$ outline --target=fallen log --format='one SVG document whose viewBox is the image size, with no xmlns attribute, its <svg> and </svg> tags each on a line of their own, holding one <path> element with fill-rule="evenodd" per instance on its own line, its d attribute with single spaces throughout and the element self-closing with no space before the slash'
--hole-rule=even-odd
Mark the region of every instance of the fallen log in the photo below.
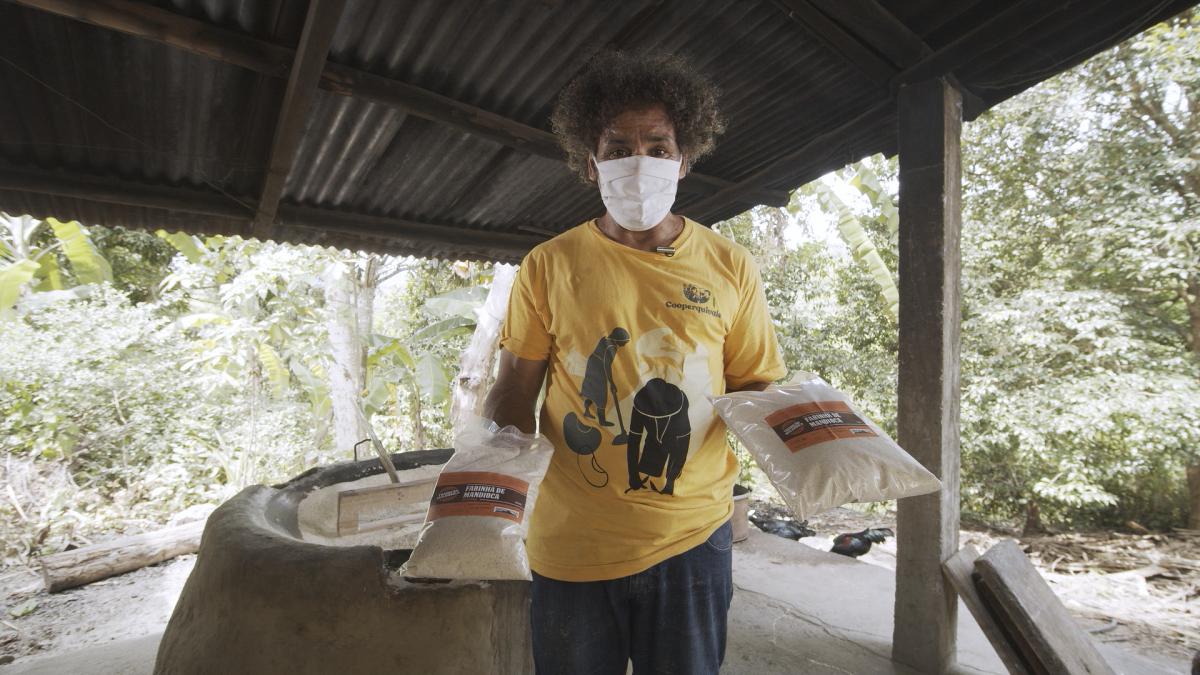
<svg viewBox="0 0 1200 675">
<path fill-rule="evenodd" d="M 176 526 L 45 556 L 39 559 L 46 588 L 51 593 L 88 584 L 109 577 L 128 572 L 198 550 L 206 520 L 201 520 Z"/>
</svg>

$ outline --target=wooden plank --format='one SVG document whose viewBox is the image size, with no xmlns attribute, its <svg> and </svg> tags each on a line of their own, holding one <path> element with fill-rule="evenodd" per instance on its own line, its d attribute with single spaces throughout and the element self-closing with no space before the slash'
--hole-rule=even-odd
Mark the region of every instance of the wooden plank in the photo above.
<svg viewBox="0 0 1200 675">
<path fill-rule="evenodd" d="M 398 109 L 406 113 L 534 155 L 562 162 L 564 158 L 556 137 L 551 133 L 416 86 L 333 63 L 328 63 L 320 87 L 333 93 L 367 100 Z M 734 185 L 733 181 L 692 171 L 683 180 L 688 189 L 710 192 Z M 790 196 L 788 191 L 753 189 L 748 196 L 759 203 L 776 206 L 786 206 Z"/>
<path fill-rule="evenodd" d="M 1032 671 L 1015 647 L 1005 628 L 999 624 L 979 594 L 973 578 L 975 560 L 980 556 L 973 546 L 968 545 L 943 563 L 942 572 L 969 610 L 1011 675 L 1026 675 Z"/>
<path fill-rule="evenodd" d="M 972 572 L 971 581 L 981 601 L 1002 631 L 1013 648 L 1030 670 L 1031 675 L 1058 675 L 1048 671 L 1045 665 L 1038 658 L 1029 641 L 1024 638 L 1011 619 L 1003 609 L 995 596 L 981 580 L 978 572 Z"/>
<path fill-rule="evenodd" d="M 11 0 L 18 4 L 164 44 L 273 77 L 289 77 L 296 50 L 219 27 L 157 7 L 127 0 Z M 338 95 L 361 98 L 534 155 L 562 161 L 564 156 L 553 134 L 419 87 L 332 62 L 325 62 L 319 81 L 319 88 Z M 689 190 L 707 193 L 733 186 L 734 181 L 694 172 L 683 180 Z M 746 192 L 747 198 L 766 205 L 783 206 L 788 203 L 789 191 L 752 188 Z"/>
<path fill-rule="evenodd" d="M 705 174 L 690 171 L 680 183 L 680 190 L 706 193 L 710 193 L 732 187 L 737 184 L 733 181 Z M 790 191 L 754 187 L 746 192 L 746 198 L 756 204 L 778 207 L 785 207 L 790 201 Z"/>
<path fill-rule="evenodd" d="M 518 259 L 535 246 L 543 242 L 546 238 L 537 236 L 464 228 L 443 224 L 388 217 L 381 217 L 322 208 L 305 207 L 285 204 L 279 210 L 279 227 L 346 233 L 359 236 L 453 245 L 459 250 L 468 251 L 473 249 L 515 254 Z"/>
<path fill-rule="evenodd" d="M 1114 671 L 1100 654 L 1088 636 L 1075 622 L 1049 586 L 1014 541 L 1005 539 L 976 560 L 975 568 L 982 582 L 998 603 L 1004 614 L 1030 646 L 1038 659 L 1048 672 L 1066 675 L 1116 675 Z"/>
<path fill-rule="evenodd" d="M 423 519 L 425 515 L 424 508 L 418 513 L 397 513 L 405 507 L 426 503 L 431 499 L 436 485 L 436 478 L 430 478 L 343 491 L 338 493 L 337 520 L 337 534 L 341 536 L 359 532 L 382 529 Z"/>
<path fill-rule="evenodd" d="M 279 113 L 253 228 L 254 235 L 261 239 L 270 238 L 285 182 L 291 171 L 327 57 L 332 40 L 345 5 L 345 0 L 310 0 L 302 33 L 295 54 Z"/>
<path fill-rule="evenodd" d="M 847 56 L 868 64 L 863 66 L 877 73 L 887 73 L 887 79 L 882 81 L 894 93 L 901 83 L 899 76 L 903 69 L 916 68 L 923 60 L 933 58 L 936 54 L 922 39 L 875 0 L 793 0 L 789 5 L 795 6 L 806 2 L 814 8 L 805 14 L 814 24 L 822 26 L 816 34 L 837 49 L 839 45 Z M 938 73 L 926 74 L 930 78 L 946 75 L 963 97 L 964 109 L 970 112 L 968 118 L 972 119 L 988 107 L 984 100 L 957 80 L 952 73 Z M 849 47 L 850 42 L 857 42 L 858 48 Z M 816 16 L 823 13 L 828 18 L 823 20 Z M 874 55 L 879 57 L 864 57 L 863 52 Z M 947 68 L 957 65 L 946 63 Z"/>
<path fill-rule="evenodd" d="M 124 537 L 108 542 L 83 547 L 38 558 L 47 592 L 55 592 L 80 586 L 167 560 L 177 556 L 197 552 L 206 521 L 202 520 L 142 534 Z"/>
<path fill-rule="evenodd" d="M 940 566 L 958 551 L 959 508 L 960 290 L 961 171 L 960 162 L 961 100 L 957 91 L 941 79 L 902 87 L 899 93 L 899 369 L 897 425 L 899 444 L 943 482 L 938 493 L 898 501 L 896 588 L 893 659 L 927 672 L 945 672 L 955 661 L 957 600 L 953 589 L 944 579 Z"/>
<path fill-rule="evenodd" d="M 39 194 L 76 198 L 95 202 L 144 207 L 211 216 L 245 223 L 249 221 L 254 207 L 242 197 L 192 189 L 141 184 L 114 178 L 15 166 L 0 162 L 0 189 Z"/>
</svg>

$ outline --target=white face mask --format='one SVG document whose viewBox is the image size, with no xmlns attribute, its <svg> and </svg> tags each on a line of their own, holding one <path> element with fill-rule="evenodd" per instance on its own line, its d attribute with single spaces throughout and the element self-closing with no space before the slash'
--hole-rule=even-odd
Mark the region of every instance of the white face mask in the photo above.
<svg viewBox="0 0 1200 675">
<path fill-rule="evenodd" d="M 669 214 L 675 200 L 681 161 L 639 155 L 599 162 L 593 157 L 598 173 L 598 181 L 603 202 L 609 213 L 620 226 L 631 231 L 644 231 L 655 227 Z"/>
</svg>

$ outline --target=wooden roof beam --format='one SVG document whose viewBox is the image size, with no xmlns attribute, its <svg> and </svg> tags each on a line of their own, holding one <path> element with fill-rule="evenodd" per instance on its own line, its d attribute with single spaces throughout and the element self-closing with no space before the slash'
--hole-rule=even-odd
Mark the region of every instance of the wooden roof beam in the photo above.
<svg viewBox="0 0 1200 675">
<path fill-rule="evenodd" d="M 801 26 L 814 37 L 824 43 L 850 63 L 877 85 L 888 86 L 896 73 L 897 69 L 831 19 L 810 0 L 775 0 L 776 4 L 794 21 Z"/>
<path fill-rule="evenodd" d="M 932 53 L 932 49 L 916 34 L 875 0 L 812 0 L 813 4 L 826 15 L 856 36 L 858 40 L 888 60 L 896 70 L 910 67 Z"/>
<path fill-rule="evenodd" d="M 905 69 L 915 66 L 934 55 L 933 50 L 904 24 L 874 0 L 776 0 L 793 19 L 809 28 L 810 32 L 850 62 L 877 84 L 887 87 L 893 96 L 897 93 L 899 86 L 909 81 L 900 79 Z M 950 81 L 963 95 L 966 108 L 976 114 L 986 108 L 986 103 L 950 74 Z"/>
<path fill-rule="evenodd" d="M 188 188 L 150 185 L 107 177 L 20 167 L 0 163 L 0 189 L 96 202 L 187 213 L 210 217 L 248 236 L 253 236 L 250 226 L 255 208 L 231 196 Z M 374 216 L 330 209 L 281 204 L 278 209 L 280 231 L 303 230 L 316 232 L 312 239 L 319 241 L 321 232 L 342 233 L 362 238 L 447 246 L 482 257 L 515 261 L 531 248 L 544 241 L 544 237 L 479 230 L 396 218 Z"/>
<path fill-rule="evenodd" d="M 478 230 L 393 218 L 372 216 L 329 209 L 285 204 L 280 206 L 280 231 L 297 230 L 314 232 L 317 245 L 328 245 L 320 242 L 330 234 L 342 234 L 361 239 L 400 243 L 412 242 L 447 247 L 463 259 L 484 259 L 501 262 L 519 263 L 530 249 L 546 240 L 545 236 Z"/>
<path fill-rule="evenodd" d="M 406 113 L 468 133 L 526 153 L 562 162 L 564 158 L 561 148 L 554 134 L 416 86 L 335 63 L 327 63 L 321 82 L 321 87 L 333 93 L 368 100 L 401 110 Z M 692 171 L 683 181 L 702 186 L 701 192 L 713 192 L 735 185 L 734 181 Z M 775 206 L 787 205 L 790 195 L 786 190 L 754 190 L 750 197 L 759 203 Z"/>
<path fill-rule="evenodd" d="M 292 50 L 243 34 L 228 30 L 148 4 L 126 0 L 9 0 L 15 4 L 76 20 L 99 27 L 151 40 L 228 64 L 239 66 L 268 76 L 286 78 L 293 62 Z"/>
<path fill-rule="evenodd" d="M 895 105 L 895 93 L 902 86 L 943 77 L 961 93 L 964 120 L 969 121 L 986 109 L 986 104 L 982 99 L 968 91 L 955 77 L 952 70 L 968 54 L 985 54 L 1008 38 L 1062 10 L 1076 0 L 1020 0 L 945 47 L 928 53 L 920 60 L 894 73 L 889 83 L 894 98 L 880 103 L 853 119 L 818 136 L 803 147 L 780 158 L 734 185 L 719 191 L 689 206 L 688 211 L 702 218 L 705 212 L 732 201 L 746 201 L 745 192 L 769 179 L 775 170 L 793 163 L 821 144 L 835 143 L 850 132 L 855 125 L 866 123 L 892 111 Z M 776 0 L 791 5 L 807 5 L 810 0 Z M 845 32 L 838 29 L 840 35 L 847 36 Z M 814 6 L 811 11 L 819 13 Z"/>
<path fill-rule="evenodd" d="M 695 218 L 702 218 L 706 214 L 732 202 L 745 202 L 749 191 L 755 186 L 769 180 L 780 172 L 818 149 L 836 147 L 862 126 L 877 123 L 893 114 L 895 106 L 893 99 L 886 99 L 851 119 L 818 135 L 796 150 L 774 160 L 745 178 L 742 182 L 723 189 L 696 202 L 687 206 L 685 210 Z"/>
<path fill-rule="evenodd" d="M 153 6 L 127 0 L 11 0 L 18 4 L 171 46 L 272 77 L 287 77 L 296 56 L 292 49 L 225 29 Z M 332 62 L 325 62 L 318 87 L 335 94 L 362 98 L 398 109 L 408 114 L 460 130 L 527 153 L 559 161 L 564 159 L 554 134 L 419 87 Z M 693 172 L 684 180 L 708 192 L 723 190 L 737 183 L 731 180 Z M 789 192 L 782 190 L 767 190 L 754 188 L 745 197 L 761 204 L 781 206 L 788 204 Z"/>
<path fill-rule="evenodd" d="M 264 239 L 270 238 L 286 180 L 291 171 L 317 89 L 335 31 L 345 6 L 345 0 L 310 0 L 304 25 L 289 74 L 286 88 L 281 104 L 253 229 L 255 236 Z"/>
<path fill-rule="evenodd" d="M 252 217 L 254 206 L 236 197 L 208 191 L 144 184 L 107 177 L 18 166 L 5 162 L 0 165 L 0 189 L 53 196 L 75 198 L 99 203 L 136 206 L 202 215 L 248 223 Z"/>
<path fill-rule="evenodd" d="M 981 56 L 1015 35 L 1019 35 L 1056 13 L 1066 10 L 1075 0 L 1021 0 L 1008 6 L 988 20 L 959 37 L 949 44 L 930 54 L 917 63 L 907 67 L 895 76 L 895 83 L 899 85 L 914 84 L 950 74 L 968 55 Z"/>
</svg>

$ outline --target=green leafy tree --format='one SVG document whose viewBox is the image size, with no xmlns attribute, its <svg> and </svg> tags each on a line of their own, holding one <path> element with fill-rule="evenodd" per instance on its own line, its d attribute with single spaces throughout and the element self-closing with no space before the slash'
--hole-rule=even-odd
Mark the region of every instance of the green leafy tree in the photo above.
<svg viewBox="0 0 1200 675">
<path fill-rule="evenodd" d="M 112 284 L 134 303 L 151 302 L 158 300 L 162 282 L 170 272 L 170 264 L 177 251 L 169 242 L 154 233 L 117 227 L 94 227 L 88 229 L 88 234 L 97 251 L 110 265 L 112 272 Z"/>
<path fill-rule="evenodd" d="M 457 371 L 462 350 L 466 347 L 476 322 L 476 311 L 485 299 L 491 279 L 491 267 L 477 263 L 418 260 L 413 262 L 403 284 L 384 290 L 375 329 L 401 348 L 392 347 L 390 369 L 399 384 L 394 394 L 391 419 L 397 446 L 405 450 L 452 446 L 452 431 L 449 419 L 450 408 L 451 374 Z"/>
<path fill-rule="evenodd" d="M 895 380 L 897 372 L 895 323 L 876 277 L 863 263 L 853 258 L 849 244 L 836 248 L 812 236 L 813 230 L 804 224 L 811 218 L 838 219 L 846 213 L 839 208 L 821 213 L 822 202 L 812 190 L 798 193 L 789 211 L 761 208 L 715 225 L 715 229 L 746 247 L 759 263 L 769 310 L 789 370 L 814 372 L 851 395 L 870 417 L 894 434 L 895 404 Z M 730 436 L 742 469 L 739 481 L 752 481 L 753 458 Z M 786 245 L 786 231 L 793 226 L 800 227 L 805 236 L 799 246 Z M 857 229 L 868 219 L 869 207 L 854 216 Z"/>
<path fill-rule="evenodd" d="M 1200 113 L 1200 35 L 1192 12 L 1159 26 L 993 110 L 966 128 L 964 256 L 965 305 L 964 434 L 967 470 L 986 478 L 964 493 L 975 507 L 1001 514 L 1021 504 L 1033 529 L 1047 505 L 1056 518 L 1116 522 L 1132 516 L 1162 525 L 1181 523 L 1188 509 L 1184 497 L 1184 466 L 1200 463 L 1200 432 L 1194 412 L 1200 408 L 1200 248 Z M 1193 471 L 1193 527 L 1200 522 L 1200 466 Z M 1070 420 L 1080 428 L 1067 430 L 1060 421 Z"/>
<path fill-rule="evenodd" d="M 150 304 L 134 305 L 110 286 L 102 286 L 89 297 L 36 306 L 18 319 L 0 323 L 0 437 L 6 498 L 0 501 L 0 538 L 4 559 L 61 550 L 69 544 L 81 545 L 102 532 L 147 529 L 190 504 L 219 500 L 230 467 L 216 433 L 233 433 L 238 421 L 219 399 L 207 395 L 205 383 L 182 371 L 177 365 L 190 357 L 191 347 L 172 319 Z M 275 425 L 280 444 L 293 436 L 286 425 Z"/>
<path fill-rule="evenodd" d="M 169 275 L 163 280 L 162 303 L 179 311 L 178 324 L 195 345 L 181 367 L 204 381 L 208 395 L 234 402 L 249 414 L 248 434 L 239 437 L 236 454 L 254 455 L 267 439 L 253 422 L 261 414 L 272 415 L 299 405 L 307 406 L 307 414 L 296 413 L 298 427 L 312 432 L 308 441 L 292 449 L 287 467 L 296 472 L 316 463 L 331 451 L 329 440 L 329 395 L 325 374 L 330 364 L 326 330 L 321 276 L 330 259 L 325 250 L 246 240 L 238 237 L 210 237 L 204 240 L 191 235 L 163 235 L 183 254 L 175 258 Z M 262 477 L 253 473 L 238 476 L 240 482 L 252 482 Z M 249 460 L 247 466 L 258 466 Z"/>
</svg>

